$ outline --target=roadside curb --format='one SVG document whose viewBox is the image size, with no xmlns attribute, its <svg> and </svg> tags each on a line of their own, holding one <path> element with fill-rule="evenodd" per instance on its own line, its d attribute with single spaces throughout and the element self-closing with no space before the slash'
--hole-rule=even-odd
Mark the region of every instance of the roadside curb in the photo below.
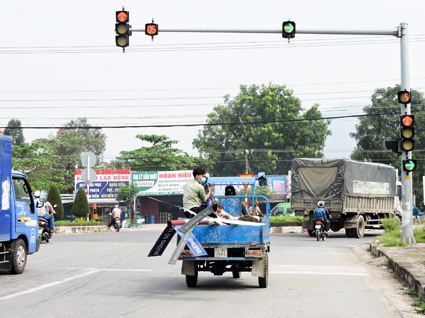
<svg viewBox="0 0 425 318">
<path fill-rule="evenodd" d="M 271 234 L 291 233 L 307 233 L 307 230 L 302 229 L 302 227 L 300 226 L 282 226 L 280 227 L 271 227 Z"/>
<path fill-rule="evenodd" d="M 370 249 L 371 253 L 378 257 L 385 256 L 389 261 L 389 266 L 394 272 L 399 279 L 404 281 L 405 284 L 410 288 L 414 289 L 415 293 L 420 297 L 422 301 L 425 301 L 425 273 L 421 271 L 413 264 L 409 261 L 404 260 L 399 254 L 393 252 L 390 247 L 385 248 L 380 246 L 376 244 L 370 243 Z"/>
<path fill-rule="evenodd" d="M 67 234 L 86 233 L 93 233 L 108 232 L 111 230 L 105 225 L 101 225 L 97 226 L 56 226 L 55 229 L 55 234 Z"/>
</svg>

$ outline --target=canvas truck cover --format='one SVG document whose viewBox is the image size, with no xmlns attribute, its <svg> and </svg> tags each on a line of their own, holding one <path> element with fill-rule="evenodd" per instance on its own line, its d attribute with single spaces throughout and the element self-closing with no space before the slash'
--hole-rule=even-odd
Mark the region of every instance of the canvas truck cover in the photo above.
<svg viewBox="0 0 425 318">
<path fill-rule="evenodd" d="M 291 187 L 292 197 L 297 198 L 319 199 L 323 200 L 340 199 L 344 196 L 363 197 L 392 197 L 396 196 L 396 172 L 394 167 L 388 165 L 375 163 L 363 162 L 341 159 L 320 159 L 301 158 L 292 160 L 291 168 L 292 174 Z"/>
</svg>

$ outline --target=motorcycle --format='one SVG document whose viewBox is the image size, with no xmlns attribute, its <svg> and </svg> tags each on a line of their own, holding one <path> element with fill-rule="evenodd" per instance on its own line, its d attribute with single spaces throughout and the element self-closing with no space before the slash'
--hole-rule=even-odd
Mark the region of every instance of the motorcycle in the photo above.
<svg viewBox="0 0 425 318">
<path fill-rule="evenodd" d="M 119 232 L 120 228 L 121 228 L 121 224 L 120 219 L 119 217 L 115 217 L 114 228 L 117 231 L 115 232 Z M 112 214 L 113 213 L 109 213 L 110 217 Z"/>
<path fill-rule="evenodd" d="M 324 227 L 325 227 L 323 223 L 319 220 L 317 220 L 315 224 L 315 230 L 317 241 L 320 241 L 321 238 L 324 242 L 326 238 L 326 234 L 324 232 Z"/>
<path fill-rule="evenodd" d="M 40 217 L 38 218 L 39 228 L 39 237 L 41 242 L 45 243 L 49 243 L 49 241 L 52 237 L 54 232 L 54 230 L 50 228 L 49 223 L 50 222 L 42 217 Z M 57 204 L 56 204 L 52 207 L 55 208 L 57 207 Z M 54 210 L 54 214 L 56 213 Z"/>
</svg>

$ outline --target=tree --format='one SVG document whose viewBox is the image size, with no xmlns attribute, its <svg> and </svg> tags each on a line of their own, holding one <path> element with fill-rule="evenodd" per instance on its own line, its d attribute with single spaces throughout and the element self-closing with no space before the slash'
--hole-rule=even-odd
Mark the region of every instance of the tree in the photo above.
<svg viewBox="0 0 425 318">
<path fill-rule="evenodd" d="M 49 190 L 48 195 L 47 201 L 50 202 L 54 209 L 56 213 L 54 216 L 55 221 L 61 220 L 63 218 L 64 210 L 63 206 L 58 187 L 56 185 L 52 185 Z M 53 207 L 56 205 L 57 205 L 57 207 Z"/>
<path fill-rule="evenodd" d="M 351 159 L 362 161 L 366 161 L 377 162 L 391 165 L 398 169 L 400 176 L 401 164 L 401 160 L 400 156 L 386 149 L 385 140 L 396 140 L 400 138 L 400 108 L 397 98 L 397 92 L 400 91 L 400 85 L 396 86 L 376 89 L 371 98 L 372 104 L 363 108 L 364 112 L 367 116 L 359 118 L 359 123 L 356 127 L 356 132 L 350 134 L 351 137 L 356 139 L 357 143 L 356 147 L 351 155 Z M 425 121 L 425 113 L 420 110 L 425 103 L 424 94 L 412 89 L 412 112 L 415 117 L 415 150 L 425 149 L 425 130 L 419 129 Z M 420 164 L 413 173 L 413 192 L 416 197 L 416 203 L 423 208 L 423 198 L 422 177 L 425 172 L 425 166 Z M 413 150 L 413 158 L 421 159 L 421 152 Z"/>
<path fill-rule="evenodd" d="M 65 124 L 64 132 L 57 132 L 55 135 L 51 134 L 48 139 L 44 140 L 48 149 L 61 158 L 57 160 L 57 167 L 62 173 L 61 177 L 65 192 L 72 193 L 74 186 L 74 173 L 75 169 L 82 169 L 81 160 L 81 156 L 84 152 L 91 151 L 97 156 L 100 163 L 103 159 L 103 153 L 106 147 L 106 135 L 95 128 L 87 129 L 92 126 L 88 123 L 86 118 L 79 118 L 76 120 L 72 120 L 68 123 Z"/>
<path fill-rule="evenodd" d="M 134 198 L 139 191 L 139 188 L 134 184 L 132 184 L 128 186 L 124 185 L 119 188 L 116 193 L 116 200 L 119 201 L 125 201 L 128 208 L 131 207 L 134 212 L 134 206 L 132 205 L 133 201 Z"/>
<path fill-rule="evenodd" d="M 293 92 L 285 86 L 269 84 L 269 86 L 262 85 L 240 86 L 240 93 L 233 99 L 226 95 L 224 99 L 224 105 L 214 106 L 214 111 L 208 115 L 207 125 L 199 132 L 197 137 L 193 142 L 193 146 L 197 148 L 199 152 L 212 162 L 213 166 L 210 172 L 215 175 L 228 176 L 246 172 L 245 158 L 247 150 L 250 171 L 254 173 L 264 171 L 268 174 L 286 174 L 290 168 L 292 157 L 323 157 L 323 151 L 326 137 L 332 133 L 327 129 L 331 121 L 321 119 L 321 113 L 318 108 L 318 104 L 313 105 L 310 109 L 306 110 L 302 107 L 299 99 L 293 96 Z"/>
<path fill-rule="evenodd" d="M 256 190 L 255 195 L 260 195 L 266 197 L 267 199 L 271 199 L 272 198 L 276 195 L 276 191 L 272 191 L 269 187 L 266 186 L 262 187 L 257 186 L 255 190 Z M 247 190 L 247 195 L 250 196 L 251 196 L 253 191 L 251 187 L 250 186 Z M 238 195 L 245 195 L 245 189 L 241 189 L 238 191 Z M 262 198 L 257 198 L 257 201 L 260 203 L 265 203 L 266 201 Z M 248 204 L 251 205 L 251 198 L 248 198 Z"/>
<path fill-rule="evenodd" d="M 176 148 L 172 148 L 172 145 L 178 143 L 178 141 L 169 139 L 166 135 L 137 135 L 136 138 L 152 144 L 150 147 L 142 147 L 138 149 L 130 151 L 121 151 L 120 154 L 117 158 L 116 165 L 120 163 L 125 168 L 129 168 L 135 171 L 161 171 L 184 170 L 192 169 L 204 162 L 202 159 L 190 156 L 181 150 Z"/>
<path fill-rule="evenodd" d="M 21 121 L 17 119 L 12 119 L 10 120 L 9 120 L 8 124 L 4 131 L 4 135 L 11 136 L 13 145 L 20 145 L 24 144 L 25 141 L 23 133 Z"/>
<path fill-rule="evenodd" d="M 80 187 L 78 190 L 74 200 L 74 203 L 72 207 L 71 212 L 75 217 L 80 218 L 86 217 L 90 212 L 90 210 L 88 202 L 86 192 L 85 194 L 84 188 Z"/>
<path fill-rule="evenodd" d="M 28 177 L 33 188 L 38 189 L 48 189 L 55 183 L 61 190 L 67 187 L 62 183 L 63 179 L 62 173 L 57 164 L 60 157 L 46 147 L 45 143 L 35 139 L 31 144 L 24 143 L 20 145 L 16 145 L 13 147 L 12 168 L 16 170 L 23 171 Z"/>
</svg>

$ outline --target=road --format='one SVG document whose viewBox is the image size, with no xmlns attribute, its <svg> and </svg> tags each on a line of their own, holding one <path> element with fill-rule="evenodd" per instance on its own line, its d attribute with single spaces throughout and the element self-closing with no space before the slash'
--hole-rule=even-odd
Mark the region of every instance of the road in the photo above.
<svg viewBox="0 0 425 318">
<path fill-rule="evenodd" d="M 25 317 L 218 317 L 360 317 L 402 317 L 400 311 L 394 309 L 380 290 L 381 283 L 375 283 L 376 276 L 354 252 L 354 246 L 370 242 L 376 234 L 368 234 L 362 239 L 347 239 L 343 233 L 336 233 L 323 243 L 305 234 L 273 234 L 271 238 L 270 269 L 269 287 L 265 289 L 258 288 L 258 281 L 248 273 L 243 273 L 240 279 L 233 279 L 230 273 L 216 277 L 209 273 L 200 273 L 197 288 L 187 288 L 184 277 L 180 273 L 181 261 L 174 266 L 167 264 L 175 245 L 175 238 L 162 257 L 148 258 L 147 254 L 161 232 L 155 231 L 130 230 L 130 231 L 90 234 L 55 235 L 49 244 L 43 244 L 39 252 L 28 257 L 27 268 L 22 275 L 0 274 L 0 305 L 2 316 Z"/>
</svg>

